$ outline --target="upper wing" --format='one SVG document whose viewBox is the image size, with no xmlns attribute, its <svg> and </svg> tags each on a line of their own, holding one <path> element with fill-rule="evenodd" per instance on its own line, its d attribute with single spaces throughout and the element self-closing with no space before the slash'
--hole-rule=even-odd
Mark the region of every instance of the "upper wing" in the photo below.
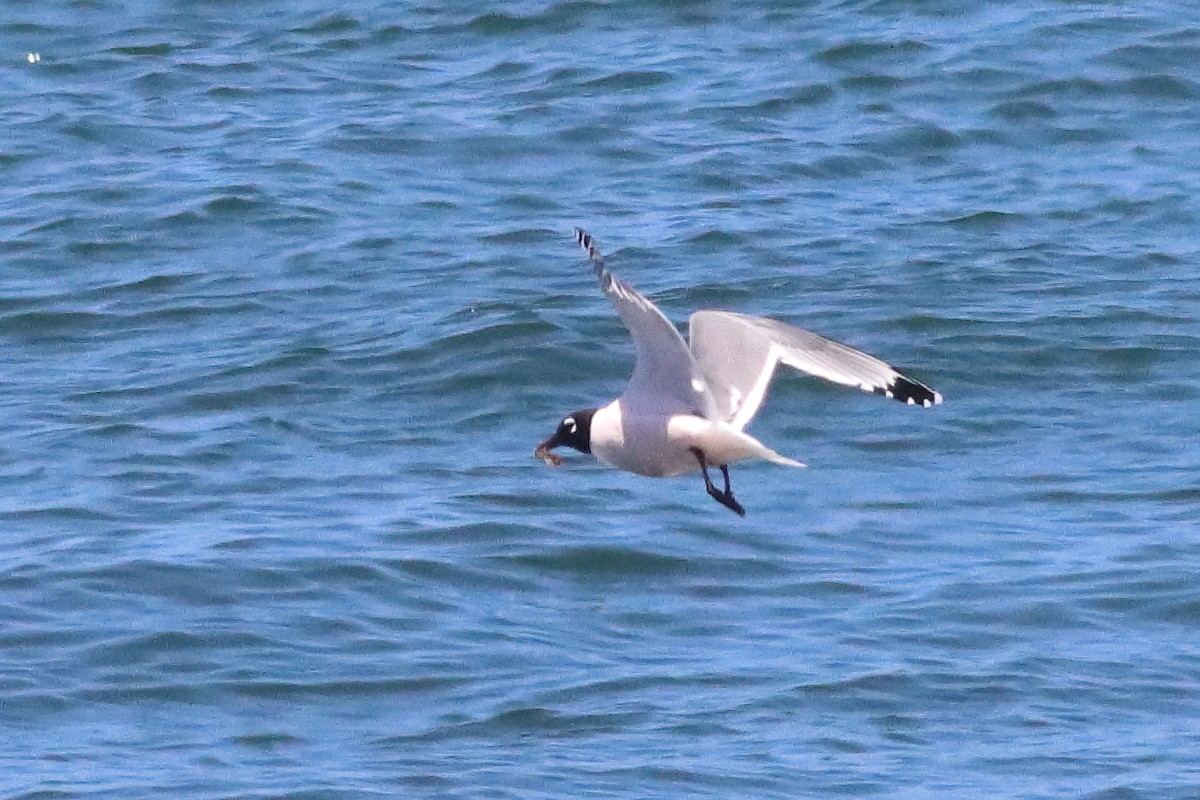
<svg viewBox="0 0 1200 800">
<path fill-rule="evenodd" d="M 663 409 L 697 413 L 709 418 L 715 409 L 711 394 L 687 344 L 674 326 L 654 304 L 627 284 L 611 274 L 600 256 L 593 237 L 577 227 L 575 233 L 578 243 L 586 249 L 604 291 L 633 337 L 637 359 L 635 368 L 623 397 Z"/>
<path fill-rule="evenodd" d="M 863 352 L 804 330 L 774 320 L 720 311 L 699 311 L 690 317 L 690 345 L 693 356 L 707 379 L 717 407 L 717 416 L 741 430 L 760 408 L 776 366 L 780 363 L 835 383 L 856 387 L 904 402 L 929 407 L 942 401 L 941 394 L 904 376 L 888 364 Z"/>
</svg>

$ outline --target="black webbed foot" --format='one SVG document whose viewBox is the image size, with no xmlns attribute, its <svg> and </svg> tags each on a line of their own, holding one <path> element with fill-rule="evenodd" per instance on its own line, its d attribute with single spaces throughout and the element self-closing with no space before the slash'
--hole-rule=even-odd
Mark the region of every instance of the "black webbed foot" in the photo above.
<svg viewBox="0 0 1200 800">
<path fill-rule="evenodd" d="M 732 495 L 727 464 L 719 466 L 724 479 L 724 490 L 720 491 L 715 488 L 708 473 L 708 466 L 703 451 L 697 448 L 691 448 L 691 452 L 696 456 L 699 462 L 707 493 L 714 499 L 740 516 L 745 516 L 745 509 Z"/>
</svg>

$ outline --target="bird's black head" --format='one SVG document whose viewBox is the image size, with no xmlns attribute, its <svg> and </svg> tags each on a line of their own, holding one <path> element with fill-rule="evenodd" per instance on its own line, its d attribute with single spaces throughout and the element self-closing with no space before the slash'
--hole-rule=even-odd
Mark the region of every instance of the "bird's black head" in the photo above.
<svg viewBox="0 0 1200 800">
<path fill-rule="evenodd" d="M 537 448 L 534 455 L 556 465 L 560 460 L 549 451 L 556 447 L 565 446 L 587 454 L 591 454 L 591 422 L 596 409 L 584 409 L 573 413 L 564 418 L 560 423 L 554 434 Z"/>
</svg>

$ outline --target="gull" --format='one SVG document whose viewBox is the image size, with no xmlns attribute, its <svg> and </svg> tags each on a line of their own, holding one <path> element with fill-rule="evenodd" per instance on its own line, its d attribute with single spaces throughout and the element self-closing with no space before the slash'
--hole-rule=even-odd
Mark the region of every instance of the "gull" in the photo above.
<svg viewBox="0 0 1200 800">
<path fill-rule="evenodd" d="M 603 290 L 632 336 L 637 364 L 622 396 L 602 407 L 579 410 L 563 418 L 552 435 L 535 449 L 535 456 L 553 467 L 564 463 L 551 449 L 566 446 L 616 468 L 651 477 L 672 477 L 701 471 L 708 496 L 743 517 L 746 509 L 732 496 L 728 465 L 746 459 L 758 459 L 793 467 L 806 466 L 771 449 L 743 430 L 759 410 L 779 363 L 823 379 L 927 409 L 943 401 L 941 394 L 897 371 L 894 367 L 864 352 L 782 322 L 727 311 L 701 310 L 690 315 L 688 342 L 652 302 L 609 271 L 590 233 L 575 227 L 575 240 L 584 248 Z M 719 467 L 724 483 L 723 491 L 715 488 L 708 468 Z"/>
</svg>

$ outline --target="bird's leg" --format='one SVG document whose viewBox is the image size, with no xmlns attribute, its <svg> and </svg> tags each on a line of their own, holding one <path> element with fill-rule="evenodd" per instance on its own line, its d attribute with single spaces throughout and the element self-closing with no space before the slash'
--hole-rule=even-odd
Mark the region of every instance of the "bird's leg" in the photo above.
<svg viewBox="0 0 1200 800">
<path fill-rule="evenodd" d="M 727 465 L 720 465 L 720 469 L 724 480 L 724 492 L 727 496 L 732 497 L 728 467 Z"/>
<path fill-rule="evenodd" d="M 709 475 L 707 462 L 703 452 L 698 448 L 691 448 L 691 452 L 696 456 L 700 465 L 707 493 L 720 503 L 741 516 L 745 516 L 745 510 L 732 495 L 727 465 L 720 466 L 725 486 L 724 491 L 718 491 L 713 484 Z"/>
</svg>

